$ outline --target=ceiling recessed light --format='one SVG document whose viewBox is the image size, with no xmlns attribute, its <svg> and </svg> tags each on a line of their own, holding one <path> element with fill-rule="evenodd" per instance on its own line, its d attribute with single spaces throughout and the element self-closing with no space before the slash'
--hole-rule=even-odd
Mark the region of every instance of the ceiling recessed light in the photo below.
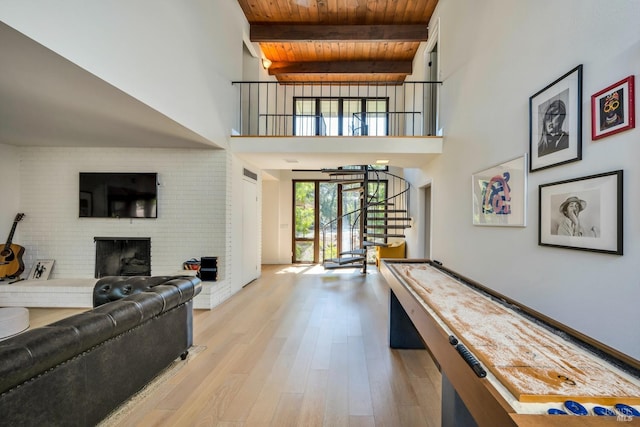
<svg viewBox="0 0 640 427">
<path fill-rule="evenodd" d="M 283 160 L 287 163 L 299 163 L 299 161 L 295 159 L 285 159 Z"/>
<path fill-rule="evenodd" d="M 376 164 L 388 164 L 389 162 L 389 160 L 384 159 L 380 159 L 375 161 Z"/>
</svg>

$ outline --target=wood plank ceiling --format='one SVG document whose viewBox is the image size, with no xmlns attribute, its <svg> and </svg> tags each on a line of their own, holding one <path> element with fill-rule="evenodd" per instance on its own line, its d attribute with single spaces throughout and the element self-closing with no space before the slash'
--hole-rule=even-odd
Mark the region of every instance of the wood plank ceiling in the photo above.
<svg viewBox="0 0 640 427">
<path fill-rule="evenodd" d="M 250 24 L 250 40 L 260 44 L 263 55 L 272 62 L 268 72 L 282 83 L 306 81 L 323 82 L 376 82 L 389 83 L 402 82 L 412 71 L 412 62 L 421 43 L 427 40 L 429 20 L 437 4 L 437 0 L 237 0 Z"/>
</svg>

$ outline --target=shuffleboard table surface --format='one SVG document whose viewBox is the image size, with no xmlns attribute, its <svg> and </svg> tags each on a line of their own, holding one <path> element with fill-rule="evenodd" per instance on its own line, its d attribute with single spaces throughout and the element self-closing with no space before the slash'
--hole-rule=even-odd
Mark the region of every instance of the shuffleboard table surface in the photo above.
<svg viewBox="0 0 640 427">
<path fill-rule="evenodd" d="M 430 307 L 455 335 L 506 388 L 520 402 L 548 402 L 572 400 L 609 405 L 617 403 L 640 404 L 640 381 L 636 378 L 535 322 L 430 265 L 417 264 L 393 264 L 393 268 L 423 301 Z"/>
</svg>

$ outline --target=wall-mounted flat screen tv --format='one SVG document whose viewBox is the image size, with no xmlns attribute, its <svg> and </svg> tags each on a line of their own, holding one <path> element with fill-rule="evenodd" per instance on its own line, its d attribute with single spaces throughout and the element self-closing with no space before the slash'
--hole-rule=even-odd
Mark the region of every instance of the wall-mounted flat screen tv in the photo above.
<svg viewBox="0 0 640 427">
<path fill-rule="evenodd" d="M 114 218 L 157 218 L 157 200 L 158 194 L 157 173 L 116 173 L 94 172 L 79 172 L 79 217 Z"/>
</svg>

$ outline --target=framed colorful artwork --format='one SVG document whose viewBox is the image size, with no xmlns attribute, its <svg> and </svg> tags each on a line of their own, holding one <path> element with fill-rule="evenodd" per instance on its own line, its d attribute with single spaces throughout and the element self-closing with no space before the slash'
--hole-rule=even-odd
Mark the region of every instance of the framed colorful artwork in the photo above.
<svg viewBox="0 0 640 427">
<path fill-rule="evenodd" d="M 581 160 L 582 156 L 582 65 L 579 65 L 532 96 L 529 101 L 530 145 L 530 172 L 536 171 L 571 162 Z"/>
<path fill-rule="evenodd" d="M 526 207 L 527 181 L 526 170 L 527 166 L 526 155 L 517 158 L 494 166 L 476 173 L 472 174 L 473 218 L 473 224 L 481 226 L 503 226 L 526 227 Z"/>
<path fill-rule="evenodd" d="M 634 76 L 632 75 L 596 93 L 591 97 L 592 123 L 592 139 L 595 140 L 621 132 L 635 127 L 635 111 Z"/>
<path fill-rule="evenodd" d="M 618 255 L 623 255 L 622 199 L 623 171 L 619 170 L 605 173 L 540 185 L 539 190 L 539 245 L 606 253 Z"/>
</svg>

